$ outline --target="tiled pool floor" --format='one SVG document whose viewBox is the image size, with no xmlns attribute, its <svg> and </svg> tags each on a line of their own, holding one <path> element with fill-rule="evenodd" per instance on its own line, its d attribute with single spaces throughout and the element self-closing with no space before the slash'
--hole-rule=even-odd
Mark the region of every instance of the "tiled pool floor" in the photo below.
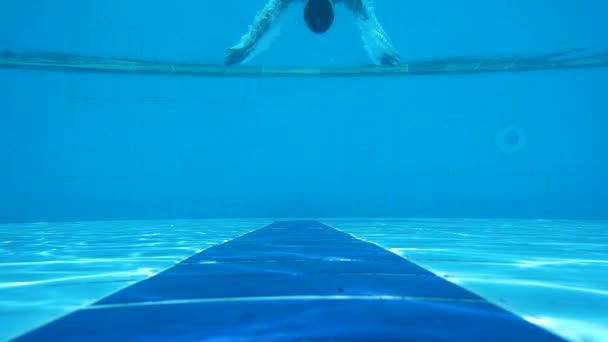
<svg viewBox="0 0 608 342">
<path fill-rule="evenodd" d="M 600 341 L 606 339 L 608 330 L 607 313 L 608 301 L 606 273 L 608 267 L 606 247 L 605 222 L 578 222 L 470 220 L 322 220 L 330 225 L 391 250 L 465 288 L 526 318 L 574 341 Z M 273 220 L 207 220 L 203 221 L 141 222 L 118 222 L 0 225 L 0 340 L 11 338 L 135 283 L 172 266 L 209 246 L 218 244 L 269 224 Z M 298 297 L 306 289 L 314 288 L 322 295 L 329 295 L 321 284 L 332 285 L 333 280 L 318 276 L 311 284 L 297 282 L 289 286 L 294 291 L 281 294 Z M 233 250 L 225 250 L 221 255 L 233 258 L 239 255 L 244 259 L 259 257 L 254 250 L 245 255 L 238 244 L 232 245 Z M 270 298 L 277 289 L 270 280 L 265 287 L 251 287 L 252 295 Z M 388 276 L 374 281 L 396 291 L 403 287 Z M 390 273 L 391 261 L 384 260 L 374 265 Z M 231 289 L 224 285 L 221 290 L 215 296 L 226 297 Z M 247 274 L 248 268 L 231 269 L 232 273 Z M 221 272 L 209 265 L 205 273 Z M 174 281 L 175 276 L 185 276 L 179 273 L 163 281 Z M 239 308 L 251 307 L 239 302 Z M 393 308 L 395 316 L 399 314 L 399 308 Z M 209 250 L 199 255 L 208 255 L 214 251 Z M 136 285 L 145 289 L 145 282 Z M 91 315 L 96 310 L 84 310 Z M 282 271 L 294 272 L 291 267 Z"/>
<path fill-rule="evenodd" d="M 384 247 L 477 294 L 573 341 L 608 341 L 608 221 L 541 220 L 449 219 L 399 219 L 359 220 L 323 220 L 327 224 Z"/>
<path fill-rule="evenodd" d="M 210 246 L 222 243 L 235 237 L 269 224 L 272 220 L 191 220 L 187 221 L 143 221 L 10 224 L 0 225 L 0 341 L 4 341 L 97 300 L 114 292 L 151 276 Z"/>
</svg>

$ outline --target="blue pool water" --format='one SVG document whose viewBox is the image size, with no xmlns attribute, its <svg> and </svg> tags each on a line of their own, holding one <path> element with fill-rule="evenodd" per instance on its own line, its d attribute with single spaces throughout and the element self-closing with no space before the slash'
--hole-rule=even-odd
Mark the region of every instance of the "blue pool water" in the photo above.
<svg viewBox="0 0 608 342">
<path fill-rule="evenodd" d="M 226 52 L 245 32 L 266 0 L 182 1 L 170 4 L 154 0 L 117 1 L 27 0 L 5 3 L 0 12 L 0 340 L 13 338 L 156 274 L 197 253 L 266 226 L 278 218 L 323 218 L 321 222 L 390 251 L 570 341 L 608 341 L 608 209 L 608 134 L 608 40 L 608 2 L 592 0 L 570 1 L 480 0 L 375 0 L 375 13 L 404 63 L 396 67 L 374 68 L 364 45 L 376 34 L 339 4 L 332 28 L 322 36 L 310 33 L 302 18 L 303 3 L 294 5 L 284 16 L 270 46 L 244 65 L 224 67 Z"/>
</svg>

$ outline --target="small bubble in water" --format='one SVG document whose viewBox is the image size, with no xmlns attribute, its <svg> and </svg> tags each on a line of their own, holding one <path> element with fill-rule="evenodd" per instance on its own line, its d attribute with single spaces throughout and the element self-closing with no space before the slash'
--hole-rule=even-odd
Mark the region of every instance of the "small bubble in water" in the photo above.
<svg viewBox="0 0 608 342">
<path fill-rule="evenodd" d="M 524 131 L 520 128 L 516 126 L 507 126 L 497 132 L 496 137 L 496 143 L 500 149 L 504 152 L 508 153 L 512 153 L 517 152 L 524 148 L 526 143 L 526 137 Z"/>
</svg>

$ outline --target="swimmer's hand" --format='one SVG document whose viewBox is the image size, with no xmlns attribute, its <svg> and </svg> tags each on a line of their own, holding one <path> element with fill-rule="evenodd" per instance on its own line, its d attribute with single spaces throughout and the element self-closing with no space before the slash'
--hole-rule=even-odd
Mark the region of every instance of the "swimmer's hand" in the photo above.
<svg viewBox="0 0 608 342">
<path fill-rule="evenodd" d="M 400 59 L 401 59 L 399 54 L 395 52 L 389 52 L 383 54 L 380 59 L 381 65 L 386 66 L 396 66 L 400 64 Z"/>
<path fill-rule="evenodd" d="M 224 64 L 227 65 L 233 65 L 238 64 L 242 62 L 249 56 L 250 50 L 251 49 L 239 47 L 233 47 L 228 49 L 228 53 L 225 58 L 224 60 Z"/>
</svg>

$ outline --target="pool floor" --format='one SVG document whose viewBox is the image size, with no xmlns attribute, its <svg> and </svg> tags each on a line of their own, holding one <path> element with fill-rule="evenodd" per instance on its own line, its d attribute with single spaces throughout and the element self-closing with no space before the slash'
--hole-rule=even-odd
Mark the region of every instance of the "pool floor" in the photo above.
<svg viewBox="0 0 608 342">
<path fill-rule="evenodd" d="M 39 340 L 42 335 L 61 341 L 89 334 L 122 340 L 148 334 L 167 337 L 190 331 L 181 340 L 213 337 L 231 339 L 255 336 L 269 340 L 374 337 L 384 340 L 446 340 L 446 335 L 463 340 L 483 339 L 504 329 L 503 336 L 521 340 L 518 334 L 540 340 L 559 340 L 545 329 L 571 341 L 602 341 L 608 336 L 606 279 L 606 222 L 557 221 L 441 220 L 428 219 L 344 220 L 323 220 L 328 226 L 308 221 L 274 223 L 270 220 L 242 220 L 91 222 L 87 223 L 0 225 L 0 318 L 0 340 L 22 336 L 20 340 Z M 104 330 L 104 322 L 113 326 L 122 321 L 123 327 Z M 168 324 L 171 318 L 180 317 L 179 324 Z M 315 329 L 301 325 L 316 321 Z M 144 323 L 156 320 L 164 324 Z"/>
</svg>

